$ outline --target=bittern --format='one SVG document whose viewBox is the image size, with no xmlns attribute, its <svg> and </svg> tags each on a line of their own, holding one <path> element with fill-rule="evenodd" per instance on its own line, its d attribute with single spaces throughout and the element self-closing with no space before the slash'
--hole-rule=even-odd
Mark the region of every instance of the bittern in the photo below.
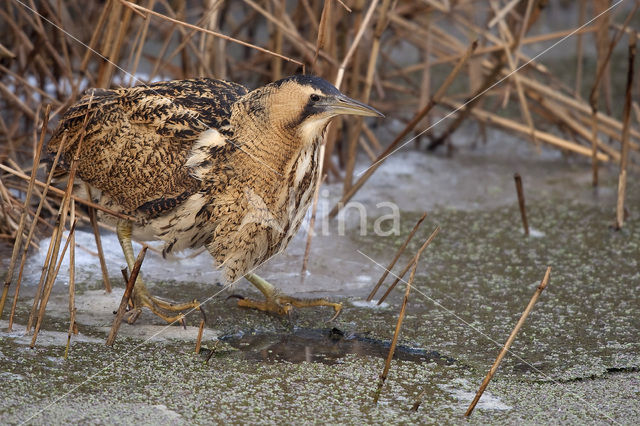
<svg viewBox="0 0 640 426">
<path fill-rule="evenodd" d="M 308 75 L 295 75 L 250 91 L 236 83 L 205 78 L 171 81 L 114 90 L 92 89 L 65 113 L 47 148 L 52 153 L 56 152 L 64 139 L 61 160 L 63 172 L 68 171 L 75 156 L 77 170 L 74 191 L 112 210 L 123 213 L 135 219 L 128 221 L 101 213 L 100 220 L 114 224 L 130 271 L 135 261 L 131 239 L 164 241 L 163 255 L 183 249 L 206 247 L 227 283 L 233 283 L 243 276 L 264 294 L 265 301 L 240 299 L 238 305 L 286 315 L 293 307 L 330 306 L 339 314 L 342 305 L 322 299 L 299 299 L 282 294 L 277 288 L 250 271 L 287 246 L 301 224 L 310 204 L 317 179 L 318 155 L 323 133 L 332 118 L 339 115 L 382 116 L 377 110 L 344 95 L 324 79 Z M 134 322 L 144 306 L 168 322 L 181 318 L 184 311 L 198 306 L 197 301 L 176 304 L 151 296 L 139 278 L 134 287 L 129 322 Z"/>
</svg>

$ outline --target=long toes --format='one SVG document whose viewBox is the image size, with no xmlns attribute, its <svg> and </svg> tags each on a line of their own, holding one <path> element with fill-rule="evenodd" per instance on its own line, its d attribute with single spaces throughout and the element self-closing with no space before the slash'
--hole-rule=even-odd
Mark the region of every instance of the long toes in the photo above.
<svg viewBox="0 0 640 426">
<path fill-rule="evenodd" d="M 125 314 L 125 317 L 128 324 L 134 324 L 139 317 L 142 311 L 141 308 L 133 308 Z"/>
</svg>

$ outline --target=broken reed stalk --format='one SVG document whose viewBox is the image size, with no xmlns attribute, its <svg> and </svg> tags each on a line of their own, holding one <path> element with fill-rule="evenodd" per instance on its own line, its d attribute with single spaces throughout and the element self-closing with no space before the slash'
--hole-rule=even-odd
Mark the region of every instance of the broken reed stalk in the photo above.
<svg viewBox="0 0 640 426">
<path fill-rule="evenodd" d="M 51 105 L 47 104 L 45 112 L 40 136 L 33 160 L 33 165 L 27 191 L 25 196 L 24 207 L 16 234 L 10 262 L 5 278 L 3 290 L 0 299 L 0 319 L 4 311 L 4 308 L 8 294 L 9 288 L 13 279 L 13 275 L 18 255 L 23 239 L 23 235 L 29 213 L 29 207 L 33 191 L 42 150 L 46 134 L 51 109 Z M 29 243 L 25 241 L 25 248 Z"/>
<path fill-rule="evenodd" d="M 388 146 L 350 188 L 328 214 L 330 218 L 334 218 L 338 213 L 363 185 L 384 161 L 393 153 L 403 140 L 414 128 L 431 110 L 440 100 L 468 59 L 477 47 L 479 41 L 475 40 L 469 47 L 461 59 L 457 63 L 446 79 L 425 107 L 417 113 L 405 127 L 396 137 L 392 143 Z"/>
<path fill-rule="evenodd" d="M 515 173 L 514 177 L 517 194 L 518 200 L 525 236 L 529 236 L 529 227 L 527 219 L 526 211 L 524 194 L 523 189 L 522 179 L 519 173 Z"/>
<path fill-rule="evenodd" d="M 322 177 L 327 139 L 333 126 L 330 124 L 319 148 L 316 186 L 314 190 L 310 223 L 308 230 L 305 251 L 301 273 L 301 280 L 304 280 L 310 252 L 313 235 L 313 231 L 317 214 L 317 206 L 319 195 L 319 190 L 323 181 Z M 377 4 L 379 0 L 373 0 L 353 41 L 343 60 L 340 65 L 335 82 L 335 87 L 340 89 L 343 79 L 345 70 L 356 50 L 368 25 Z"/>
<path fill-rule="evenodd" d="M 98 226 L 97 213 L 95 208 L 89 207 L 88 210 L 88 214 L 94 235 L 94 237 L 98 254 L 105 290 L 107 293 L 111 293 L 112 289 L 108 274 L 108 270 L 107 268 L 102 245 L 101 240 L 100 232 Z M 90 189 L 88 185 L 87 186 L 88 194 L 91 194 Z"/>
<path fill-rule="evenodd" d="M 62 237 L 66 224 L 78 162 L 79 154 L 83 144 L 89 113 L 87 112 L 84 116 L 82 128 L 76 148 L 69 169 L 67 184 L 61 204 L 59 209 L 51 239 L 48 254 L 52 254 L 48 258 L 49 262 L 46 273 L 46 279 L 42 288 L 42 293 L 37 293 L 34 297 L 34 302 L 28 323 L 27 332 L 29 332 L 34 320 L 36 307 L 38 301 L 40 304 L 39 312 L 30 346 L 32 348 L 34 347 L 44 316 L 46 308 L 58 271 L 55 267 L 56 260 L 58 259 L 59 250 Z M 93 98 L 91 95 L 88 104 L 88 111 L 90 111 Z M 40 281 L 42 282 L 44 274 L 44 266 Z M 66 247 L 71 239 L 67 239 L 65 246 Z M 64 253 L 60 260 L 61 264 Z M 76 226 L 74 222 L 72 229 Z M 45 265 L 47 264 L 47 260 L 45 260 Z"/>
<path fill-rule="evenodd" d="M 198 309 L 201 313 L 202 317 L 199 327 L 198 335 L 197 337 L 196 344 L 195 353 L 198 354 L 200 353 L 202 337 L 203 337 L 204 328 L 206 323 L 206 315 L 204 310 L 202 306 L 199 306 Z"/>
<path fill-rule="evenodd" d="M 71 193 L 71 198 L 77 202 L 82 204 L 102 211 L 118 218 L 133 221 L 137 220 L 130 216 L 124 214 L 107 208 L 101 205 L 85 199 Z M 47 185 L 47 184 L 36 179 L 35 184 L 40 187 L 49 189 L 51 193 L 52 193 L 63 198 L 66 192 L 55 187 Z M 6 166 L 7 165 L 0 164 L 0 169 L 1 169 L 20 178 L 27 180 L 30 179 L 28 175 Z"/>
<path fill-rule="evenodd" d="M 106 346 L 113 346 L 121 323 L 126 311 L 126 308 L 130 298 L 138 275 L 148 247 L 148 246 L 144 244 L 137 257 L 132 270 L 128 278 L 127 284 L 124 292 L 110 331 L 106 341 Z M 125 272 L 122 274 L 126 276 Z"/>
<path fill-rule="evenodd" d="M 546 288 L 550 278 L 551 267 L 549 266 L 546 271 L 543 280 L 537 288 L 535 292 L 521 316 L 518 322 L 509 336 L 505 344 L 501 350 L 498 356 L 481 385 L 473 400 L 465 413 L 465 417 L 468 417 L 473 411 L 479 400 L 498 368 L 500 363 L 506 354 L 515 339 L 516 336 L 528 316 L 543 290 Z"/>
<path fill-rule="evenodd" d="M 415 412 L 416 411 L 417 411 L 421 404 L 425 393 L 426 393 L 426 390 L 423 390 L 416 399 L 416 400 L 410 410 Z"/>
<path fill-rule="evenodd" d="M 620 168 L 616 209 L 616 229 L 620 230 L 624 223 L 624 204 L 627 176 L 627 168 L 629 148 L 630 131 L 629 133 L 632 100 L 632 96 L 634 72 L 634 66 L 636 51 L 636 45 L 637 35 L 634 30 L 629 38 L 628 72 L 625 101 L 623 115 L 623 121 L 622 144 L 620 160 Z"/>
<path fill-rule="evenodd" d="M 397 251 L 395 257 L 391 262 L 385 269 L 381 277 L 373 289 L 368 296 L 367 299 L 368 303 L 372 300 L 379 288 L 395 265 L 397 261 L 404 251 L 415 234 L 426 217 L 427 213 L 425 212 L 414 226 L 414 227 L 407 237 L 404 243 L 400 247 Z"/>
<path fill-rule="evenodd" d="M 379 381 L 378 387 L 374 399 L 374 403 L 377 403 L 383 386 L 388 376 L 391 364 L 391 361 L 394 355 L 402 324 L 404 319 L 410 291 L 414 280 L 420 254 L 422 250 L 419 250 L 416 255 L 412 270 L 409 279 L 407 283 L 405 292 L 399 315 L 393 337 L 387 357 L 385 361 L 385 365 Z"/>
<path fill-rule="evenodd" d="M 69 250 L 69 309 L 70 319 L 67 340 L 64 356 L 65 360 L 68 356 L 72 334 L 77 334 L 77 328 L 75 322 L 76 313 L 75 302 L 75 232 L 70 232 L 67 242 L 70 245 Z M 71 204 L 70 220 L 75 226 L 76 220 L 75 203 L 72 199 Z"/>
<path fill-rule="evenodd" d="M 634 7 L 627 16 L 624 22 L 612 39 L 604 58 L 598 60 L 599 64 L 596 72 L 596 76 L 593 85 L 589 98 L 592 116 L 592 184 L 594 187 L 598 186 L 598 160 L 597 155 L 598 151 L 597 138 L 598 129 L 597 124 L 597 119 L 600 91 L 600 85 L 602 80 L 606 73 L 614 49 L 639 6 L 637 1 Z M 604 29 L 604 33 L 601 33 L 599 28 L 598 34 L 607 34 L 607 29 Z M 602 25 L 607 21 L 601 21 L 601 27 Z"/>
<path fill-rule="evenodd" d="M 319 197 L 319 190 L 321 186 L 323 181 L 326 179 L 327 175 L 325 174 L 319 183 L 315 186 L 314 190 L 312 206 L 312 214 L 310 218 L 307 238 L 301 271 L 301 282 L 303 282 L 305 278 L 307 269 L 313 235 L 315 227 L 317 209 L 317 205 Z"/>
<path fill-rule="evenodd" d="M 425 241 L 416 254 L 408 263 L 405 267 L 396 278 L 378 302 L 377 305 L 381 305 L 398 283 L 404 276 L 411 266 L 411 265 L 415 263 L 420 255 L 430 244 L 438 233 L 440 229 L 439 224 L 434 230 L 426 241 Z"/>
<path fill-rule="evenodd" d="M 126 0 L 120 0 L 121 3 L 131 9 L 155 16 L 159 18 L 187 28 L 208 34 L 246 47 L 260 51 L 260 52 L 268 54 L 298 65 L 304 67 L 303 63 L 286 56 L 277 53 L 250 43 L 237 39 L 215 31 L 210 30 L 176 19 L 171 18 L 167 16 Z"/>
</svg>

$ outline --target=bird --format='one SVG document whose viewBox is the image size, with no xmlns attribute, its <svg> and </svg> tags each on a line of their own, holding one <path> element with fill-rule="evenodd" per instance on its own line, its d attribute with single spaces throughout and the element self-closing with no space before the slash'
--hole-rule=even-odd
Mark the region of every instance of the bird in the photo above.
<svg viewBox="0 0 640 426">
<path fill-rule="evenodd" d="M 238 305 L 280 315 L 290 314 L 293 307 L 329 306 L 339 315 L 342 305 L 323 299 L 302 299 L 284 294 L 275 286 L 253 272 L 255 268 L 285 249 L 299 228 L 311 203 L 318 177 L 319 155 L 323 135 L 331 119 L 340 115 L 384 117 L 378 110 L 345 95 L 322 77 L 299 73 L 251 90 L 238 83 L 208 78 L 174 80 L 118 89 L 90 89 L 65 112 L 48 144 L 49 155 L 61 152 L 57 177 L 64 181 L 75 161 L 74 193 L 128 217 L 123 219 L 99 212 L 99 220 L 115 227 L 128 268 L 132 271 L 135 261 L 132 238 L 144 241 L 159 240 L 164 242 L 163 256 L 182 250 L 205 247 L 222 273 L 224 284 L 231 284 L 244 277 L 264 295 L 264 300 L 239 298 Z M 145 307 L 169 323 L 182 319 L 185 311 L 199 308 L 199 302 L 174 303 L 151 295 L 139 275 L 130 298 L 133 305 L 127 321 L 133 323 Z"/>
</svg>

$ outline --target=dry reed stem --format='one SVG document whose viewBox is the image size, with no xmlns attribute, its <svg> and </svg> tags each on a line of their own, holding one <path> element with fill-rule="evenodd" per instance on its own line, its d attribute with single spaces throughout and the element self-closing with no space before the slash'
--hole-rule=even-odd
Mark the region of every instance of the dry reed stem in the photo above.
<svg viewBox="0 0 640 426">
<path fill-rule="evenodd" d="M 319 194 L 319 190 L 323 181 L 322 174 L 324 169 L 325 153 L 327 142 L 335 127 L 330 124 L 325 136 L 320 146 L 318 155 L 319 161 L 317 168 L 318 173 L 316 186 L 314 190 L 310 223 L 308 229 L 305 251 L 301 273 L 301 280 L 303 280 L 306 273 L 313 235 L 313 231 L 315 224 L 317 212 L 317 206 Z M 378 0 L 373 0 L 353 41 L 347 53 L 343 59 L 338 70 L 334 86 L 340 89 L 343 80 L 344 72 L 349 62 L 353 56 L 360 42 L 366 28 L 373 15 Z"/>
<path fill-rule="evenodd" d="M 28 249 L 28 244 L 32 239 L 35 233 L 37 222 L 46 199 L 47 192 L 50 187 L 54 172 L 60 157 L 62 150 L 66 143 L 66 135 L 64 135 L 52 164 L 51 169 L 47 177 L 47 181 L 41 196 L 40 202 L 35 213 L 27 238 L 27 242 L 23 249 L 18 277 L 10 316 L 8 329 L 11 330 L 14 321 L 14 317 L 17 305 L 24 267 L 26 260 Z M 27 328 L 27 332 L 29 331 L 34 317 L 38 299 L 41 293 L 43 284 L 44 272 L 50 258 L 52 247 L 50 244 L 42 271 L 40 280 L 37 289 Z"/>
<path fill-rule="evenodd" d="M 459 61 L 426 106 L 415 115 L 412 119 L 405 127 L 378 157 L 360 177 L 356 182 L 334 207 L 329 214 L 329 218 L 333 218 L 355 194 L 382 163 L 393 153 L 396 148 L 403 140 L 406 135 L 410 133 L 413 129 L 430 111 L 436 104 L 444 94 L 459 72 L 478 44 L 476 39 L 469 47 L 466 53 Z"/>
<path fill-rule="evenodd" d="M 477 119 L 510 130 L 516 131 L 529 136 L 529 129 L 524 125 L 512 120 L 479 109 L 475 109 L 470 113 Z M 535 136 L 540 140 L 549 144 L 584 156 L 591 157 L 592 153 L 591 149 L 543 131 L 535 130 Z M 453 108 L 459 108 L 463 105 L 444 98 L 442 103 L 448 105 Z M 597 157 L 599 161 L 607 162 L 610 160 L 610 156 L 602 152 L 597 152 Z"/>
<path fill-rule="evenodd" d="M 407 283 L 403 300 L 393 336 L 388 354 L 386 358 L 385 363 L 374 398 L 374 403 L 377 404 L 383 386 L 388 376 L 392 359 L 394 355 L 402 324 L 404 319 L 411 287 L 414 279 L 417 266 L 417 262 L 414 262 L 408 283 Z"/>
<path fill-rule="evenodd" d="M 27 241 L 31 241 L 34 234 L 38 219 L 45 201 L 47 192 L 53 176 L 55 169 L 63 148 L 66 143 L 66 135 L 64 135 L 55 157 L 43 192 L 28 235 Z M 27 333 L 31 328 L 31 326 L 34 319 L 38 301 L 43 289 L 44 281 L 44 273 L 50 260 L 53 246 L 50 244 L 46 255 L 37 289 L 32 308 L 29 318 L 27 328 Z M 22 280 L 22 276 L 27 254 L 28 246 L 24 247 L 20 267 L 11 313 L 9 320 L 9 330 L 11 330 L 18 299 L 20 287 Z"/>
<path fill-rule="evenodd" d="M 54 281 L 58 274 L 68 247 L 73 239 L 72 237 L 76 227 L 77 219 L 70 226 L 69 237 L 66 241 L 61 254 L 59 258 L 55 259 L 58 253 L 60 238 L 57 239 L 58 246 L 54 248 L 54 256 L 51 260 L 50 266 L 48 270 L 47 279 L 43 288 L 43 293 L 41 297 L 38 315 L 31 341 L 30 346 L 33 350 L 35 343 L 43 322 L 45 312 L 52 290 Z"/>
<path fill-rule="evenodd" d="M 303 55 L 305 55 L 308 61 L 311 62 L 313 57 L 313 52 L 315 51 L 315 47 L 301 36 L 293 24 L 288 20 L 288 16 L 284 16 L 284 21 L 289 25 L 286 25 L 256 3 L 250 0 L 245 0 L 243 1 L 283 31 L 283 34 L 287 36 L 291 42 L 297 45 Z M 335 63 L 335 60 L 321 50 L 318 54 L 331 63 Z M 304 68 L 304 64 L 297 61 L 290 60 L 300 65 Z"/>
<path fill-rule="evenodd" d="M 112 210 L 101 205 L 72 194 L 69 196 L 77 202 L 104 212 L 113 216 L 126 220 L 135 221 L 136 219 L 125 214 Z M 47 188 L 51 193 L 63 197 L 66 192 L 58 188 L 51 186 L 36 179 L 35 184 L 43 188 Z M 1 164 L 0 165 L 0 169 L 12 174 L 24 180 L 28 180 L 29 176 L 16 170 Z"/>
<path fill-rule="evenodd" d="M 416 411 L 417 411 L 422 403 L 423 398 L 426 392 L 426 389 L 420 393 L 410 410 L 415 412 Z"/>
<path fill-rule="evenodd" d="M 129 275 L 125 290 L 108 336 L 106 342 L 106 346 L 113 346 L 122 320 L 125 314 L 126 308 L 130 298 L 138 275 L 148 247 L 148 246 L 144 244 L 137 257 L 130 275 Z M 126 271 L 122 274 L 126 276 Z"/>
<path fill-rule="evenodd" d="M 67 341 L 65 349 L 64 358 L 66 359 L 68 356 L 72 334 L 77 334 L 77 327 L 75 321 L 76 312 L 75 301 L 75 233 L 70 232 L 67 241 L 70 245 L 69 250 L 69 311 L 70 317 Z M 71 199 L 71 209 L 70 220 L 75 225 L 76 221 L 75 202 Z"/>
<path fill-rule="evenodd" d="M 409 261 L 403 270 L 397 275 L 394 281 L 387 290 L 377 303 L 377 305 L 381 305 L 398 283 L 401 279 L 402 280 L 407 271 L 411 268 L 412 265 L 416 263 L 419 256 L 431 243 L 440 231 L 440 226 L 438 225 L 419 249 L 417 253 Z"/>
<path fill-rule="evenodd" d="M 112 290 L 105 259 L 104 255 L 98 223 L 96 211 L 94 208 L 90 207 L 88 209 L 88 214 L 93 232 L 100 264 L 103 281 L 104 286 L 107 293 L 111 293 Z M 90 189 L 87 184 L 87 193 L 90 194 Z"/>
<path fill-rule="evenodd" d="M 575 83 L 574 96 L 578 98 L 581 97 L 582 80 L 583 72 L 583 35 L 583 33 L 576 34 L 576 61 L 577 59 L 576 70 Z M 579 6 L 578 27 L 580 27 L 584 24 L 586 17 L 586 0 L 579 0 Z"/>
<path fill-rule="evenodd" d="M 537 288 L 535 292 L 521 316 L 518 322 L 509 336 L 505 344 L 501 350 L 498 356 L 481 385 L 473 400 L 465 413 L 465 417 L 468 417 L 473 411 L 479 400 L 498 368 L 500 363 L 508 351 L 516 336 L 540 295 L 547 285 L 550 277 L 551 267 L 548 267 L 541 283 Z"/>
<path fill-rule="evenodd" d="M 378 12 L 378 19 L 376 23 L 371 50 L 369 54 L 369 59 L 366 71 L 365 82 L 363 90 L 360 96 L 360 100 L 365 104 L 369 102 L 375 72 L 380 50 L 381 38 L 383 33 L 389 22 L 387 15 L 391 6 L 391 0 L 383 0 Z M 347 143 L 347 154 L 343 184 L 343 194 L 348 192 L 352 184 L 354 167 L 357 155 L 357 141 L 362 131 L 363 117 L 357 117 L 351 133 Z"/>
<path fill-rule="evenodd" d="M 517 194 L 519 207 L 521 215 L 523 226 L 525 236 L 529 236 L 529 227 L 527 219 L 524 194 L 523 188 L 522 179 L 519 173 L 515 173 L 514 177 Z"/>
<path fill-rule="evenodd" d="M 609 64 L 611 56 L 615 47 L 624 33 L 624 30 L 628 25 L 632 17 L 640 5 L 636 1 L 635 8 L 629 13 L 622 26 L 617 32 L 610 42 L 604 57 L 601 57 L 603 47 L 608 33 L 607 20 L 601 20 L 599 29 L 597 33 L 598 57 L 598 65 L 596 74 L 592 89 L 590 93 L 589 100 L 591 108 L 592 122 L 592 184 L 595 188 L 598 184 L 597 132 L 598 134 L 597 117 L 599 102 L 600 86 L 601 82 L 605 76 L 609 77 Z M 596 0 L 595 5 L 599 4 Z M 610 82 L 608 78 L 606 82 Z"/>
<path fill-rule="evenodd" d="M 529 78 L 523 77 L 522 80 L 523 84 L 533 91 L 535 91 L 544 96 L 559 102 L 571 109 L 576 113 L 580 113 L 591 116 L 593 112 L 592 108 L 589 103 L 582 100 L 570 97 L 539 82 Z M 622 122 L 602 112 L 597 112 L 596 116 L 598 123 L 604 124 L 616 130 L 621 132 L 623 127 Z M 630 129 L 630 132 L 633 137 L 640 139 L 640 132 L 634 129 Z"/>
<path fill-rule="evenodd" d="M 412 268 L 408 282 L 407 282 L 404 296 L 391 345 L 387 356 L 382 374 L 380 376 L 380 380 L 374 401 L 377 405 L 378 398 L 380 394 L 382 387 L 388 376 L 391 364 L 391 361 L 394 355 L 402 324 L 405 314 L 411 288 L 414 281 L 417 268 L 421 254 L 428 244 L 424 244 L 418 251 L 412 260 Z"/>
<path fill-rule="evenodd" d="M 539 151 L 539 144 L 535 136 L 535 129 L 532 117 L 528 106 L 526 97 L 520 79 L 520 75 L 517 71 L 518 65 L 518 56 L 514 59 L 512 52 L 518 53 L 520 45 L 519 44 L 525 33 L 528 27 L 528 22 L 531 14 L 531 10 L 534 0 L 528 0 L 525 15 L 522 22 L 521 29 L 516 39 L 508 46 L 507 35 L 511 35 L 503 15 L 499 20 L 504 27 L 504 31 L 501 31 L 504 44 L 504 53 L 511 72 L 511 78 L 515 84 L 517 93 L 521 107 L 521 113 L 527 125 L 530 129 L 530 134 Z M 509 4 L 515 5 L 515 1 Z"/>
<path fill-rule="evenodd" d="M 532 36 L 527 37 L 521 40 L 520 45 L 525 45 L 548 41 L 565 37 L 573 33 L 581 35 L 586 33 L 590 33 L 596 31 L 596 26 L 591 25 L 576 31 L 576 28 L 558 31 L 550 33 Z M 472 56 L 473 57 L 501 51 L 504 49 L 502 43 L 488 46 L 484 46 L 477 49 Z M 441 65 L 459 60 L 464 54 L 454 54 L 452 55 L 446 55 L 432 61 L 431 65 Z M 418 63 L 403 68 L 403 72 L 409 73 L 422 70 L 426 63 Z M 386 77 L 395 77 L 400 71 L 388 73 Z"/>
<path fill-rule="evenodd" d="M 311 244 L 314 233 L 315 224 L 316 218 L 317 206 L 319 195 L 319 189 L 321 186 L 322 182 L 326 179 L 326 175 L 324 175 L 320 182 L 316 185 L 314 189 L 314 193 L 312 205 L 312 215 L 311 215 L 308 229 L 307 238 L 301 271 L 301 282 L 304 282 L 305 277 L 307 271 L 308 261 L 310 254 Z"/>
<path fill-rule="evenodd" d="M 275 56 L 287 61 L 303 66 L 304 64 L 291 58 L 272 51 L 241 40 L 230 37 L 218 32 L 199 27 L 167 16 L 142 6 L 137 5 L 126 0 L 118 0 L 123 4 L 130 8 L 135 9 L 181 26 L 205 33 L 247 47 L 260 51 L 260 52 Z"/>
<path fill-rule="evenodd" d="M 420 218 L 414 226 L 402 245 L 398 249 L 393 259 L 390 263 L 385 269 L 381 277 L 375 286 L 367 297 L 367 301 L 371 301 L 375 295 L 379 288 L 386 278 L 389 273 L 393 268 L 415 234 L 426 217 L 427 213 L 425 212 Z"/>
<path fill-rule="evenodd" d="M 616 208 L 616 229 L 620 230 L 624 223 L 624 201 L 626 188 L 627 174 L 627 168 L 629 149 L 629 132 L 632 103 L 632 96 L 634 73 L 634 65 L 636 53 L 636 44 L 637 38 L 635 30 L 629 38 L 628 67 L 626 91 L 623 115 L 623 121 L 622 144 L 620 160 L 620 168 Z"/>
<path fill-rule="evenodd" d="M 203 335 L 205 324 L 205 319 L 201 319 L 199 326 L 198 334 L 196 342 L 195 353 L 199 355 L 201 348 L 201 343 Z"/>
<path fill-rule="evenodd" d="M 39 141 L 36 149 L 34 153 L 33 165 L 28 187 L 25 197 L 23 214 L 22 213 L 16 234 L 10 262 L 4 281 L 4 285 L 2 295 L 0 298 L 0 318 L 2 316 L 8 293 L 13 277 L 15 266 L 22 242 L 24 239 L 24 229 L 26 225 L 31 198 L 33 191 L 39 162 L 44 142 L 49 119 L 49 115 L 51 110 L 51 105 L 47 105 L 46 108 Z M 25 245 L 28 249 L 28 244 L 26 241 Z"/>
<path fill-rule="evenodd" d="M 78 143 L 72 159 L 69 170 L 67 184 L 57 217 L 49 248 L 51 254 L 47 268 L 46 279 L 42 289 L 43 291 L 42 295 L 38 294 L 34 297 L 34 309 L 39 298 L 40 307 L 38 316 L 30 346 L 34 347 L 44 316 L 46 308 L 52 288 L 58 273 L 58 269 L 55 269 L 55 263 L 58 258 L 59 250 L 63 232 L 66 224 L 68 211 L 71 199 L 80 151 L 83 145 L 87 122 L 90 114 L 86 113 L 84 117 Z M 30 325 L 33 323 L 35 311 L 32 309 L 27 330 L 30 331 Z M 93 99 L 91 95 L 88 104 L 88 111 L 90 110 Z M 70 239 L 66 239 L 65 248 L 69 243 Z M 64 251 L 60 259 L 60 265 L 64 255 Z M 75 228 L 75 222 L 71 228 Z M 40 280 L 42 283 L 42 275 Z"/>
<path fill-rule="evenodd" d="M 332 14 L 332 8 L 333 0 L 324 0 L 324 3 L 321 15 L 318 29 L 318 33 L 316 43 L 315 52 L 310 66 L 311 70 L 316 71 L 316 63 L 319 54 L 322 49 L 324 49 L 327 43 L 327 39 L 329 38 L 330 32 L 328 29 L 331 23 L 330 21 L 330 17 Z M 279 31 L 281 29 L 278 27 Z"/>
<path fill-rule="evenodd" d="M 587 143 L 591 143 L 595 140 L 596 146 L 608 155 L 614 160 L 619 160 L 620 156 L 619 152 L 602 141 L 597 135 L 597 131 L 603 131 L 605 128 L 596 126 L 596 134 L 591 133 L 593 129 L 588 129 L 579 123 L 567 113 L 565 109 L 556 104 L 552 101 L 549 101 L 538 93 L 527 91 L 529 97 L 536 101 L 540 106 L 546 110 L 551 120 L 556 121 L 566 126 L 576 134 L 584 139 Z M 590 126 L 594 123 L 592 115 L 591 117 Z"/>
</svg>

